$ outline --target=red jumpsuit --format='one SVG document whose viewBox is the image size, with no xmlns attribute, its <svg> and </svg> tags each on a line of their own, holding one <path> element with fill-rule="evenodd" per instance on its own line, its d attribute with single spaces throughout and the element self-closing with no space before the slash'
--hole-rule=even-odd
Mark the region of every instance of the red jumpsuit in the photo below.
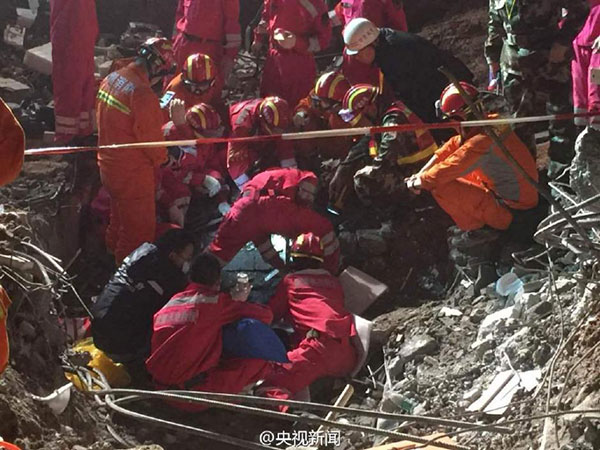
<svg viewBox="0 0 600 450">
<path fill-rule="evenodd" d="M 265 376 L 270 370 L 270 362 L 258 359 L 240 358 L 222 359 L 222 327 L 243 318 L 253 318 L 270 325 L 273 316 L 271 310 L 262 305 L 234 301 L 228 294 L 216 292 L 209 287 L 191 282 L 184 291 L 176 295 L 160 310 L 155 314 L 150 356 L 146 361 L 146 366 L 158 388 L 170 388 L 227 393 L 238 393 L 247 385 L 257 381 Z M 179 403 L 180 408 L 192 411 L 205 410 L 204 406 Z"/>
<path fill-rule="evenodd" d="M 600 114 L 600 86 L 591 81 L 591 68 L 600 68 L 600 52 L 591 50 L 594 42 L 600 35 L 600 0 L 588 0 L 590 4 L 591 9 L 585 24 L 582 29 L 573 42 L 574 58 L 571 64 L 572 72 L 574 113 L 580 113 L 595 112 Z M 592 127 L 600 130 L 600 117 L 592 117 L 590 118 L 575 118 L 575 124 L 579 126 L 585 126 L 590 123 Z"/>
<path fill-rule="evenodd" d="M 344 309 L 344 293 L 339 280 L 324 269 L 308 269 L 286 275 L 269 301 L 269 305 L 273 311 L 274 320 L 286 319 L 294 328 L 293 340 L 295 348 L 287 353 L 290 363 L 278 364 L 265 380 L 263 395 L 283 399 L 289 399 L 316 380 L 325 376 L 342 377 L 347 375 L 356 367 L 357 355 L 350 339 L 356 332 L 352 315 Z M 312 330 L 318 332 L 318 337 L 308 337 L 307 333 Z"/>
<path fill-rule="evenodd" d="M 65 142 L 76 136 L 86 136 L 93 133 L 93 114 L 96 91 L 94 53 L 94 47 L 98 33 L 98 29 L 95 0 L 53 0 L 49 3 L 51 8 L 50 27 L 50 34 L 52 46 L 52 71 L 55 123 L 55 140 Z"/>
<path fill-rule="evenodd" d="M 102 182 L 111 197 L 110 221 L 106 235 L 106 244 L 114 253 L 117 264 L 131 252 L 145 242 L 152 242 L 155 235 L 156 209 L 155 204 L 155 169 L 166 161 L 166 148 L 161 147 L 154 148 L 107 150 L 98 150 L 98 162 Z M 163 141 L 162 131 L 163 117 L 157 97 L 152 91 L 148 77 L 144 69 L 133 63 L 122 69 L 108 75 L 101 84 L 97 100 L 98 140 L 99 145 L 105 145 L 138 142 L 150 142 Z"/>
<path fill-rule="evenodd" d="M 296 193 L 300 182 L 304 180 L 313 180 L 316 187 L 316 178 L 314 174 L 296 169 L 273 169 L 260 173 L 245 185 L 241 196 L 233 205 L 221 224 L 213 241 L 208 249 L 223 262 L 229 262 L 247 242 L 252 241 L 266 261 L 276 265 L 280 260 L 270 241 L 270 235 L 277 234 L 292 239 L 304 232 L 312 232 L 321 238 L 324 248 L 325 259 L 324 268 L 337 275 L 339 262 L 339 244 L 331 223 L 327 219 L 308 207 L 301 206 L 296 201 Z"/>
<path fill-rule="evenodd" d="M 169 120 L 168 113 L 168 107 L 172 99 L 176 98 L 184 101 L 186 110 L 200 103 L 205 103 L 214 107 L 219 113 L 223 122 L 226 122 L 227 116 L 227 109 L 221 97 L 221 90 L 218 81 L 207 91 L 200 94 L 196 94 L 187 89 L 184 84 L 182 74 L 180 74 L 171 80 L 165 89 L 161 102 L 161 106 L 166 115 L 165 116 L 167 121 Z"/>
<path fill-rule="evenodd" d="M 241 42 L 239 19 L 239 0 L 179 0 L 176 16 L 176 26 L 177 34 L 174 40 L 174 50 L 178 68 L 182 69 L 185 61 L 189 55 L 196 53 L 202 53 L 210 56 L 220 69 L 221 76 L 214 87 L 220 92 L 223 85 L 223 76 L 227 75 L 227 66 L 232 67 L 233 61 L 238 52 Z"/>
<path fill-rule="evenodd" d="M 289 141 L 264 141 L 252 143 L 229 143 L 227 151 L 227 166 L 231 177 L 240 189 L 249 179 L 247 172 L 255 162 L 264 157 L 276 156 L 279 161 L 281 167 L 296 167 L 293 144 Z M 233 104 L 229 111 L 231 131 L 231 137 L 245 137 L 259 134 L 259 107 L 263 99 L 252 99 Z"/>
<path fill-rule="evenodd" d="M 266 26 L 270 41 L 261 84 L 261 96 L 278 96 L 284 98 L 291 105 L 296 105 L 301 99 L 307 95 L 313 86 L 317 74 L 316 65 L 313 54 L 327 48 L 331 37 L 331 28 L 325 4 L 322 0 L 265 0 L 263 15 L 263 22 Z M 278 28 L 294 33 L 296 37 L 295 47 L 291 49 L 282 49 L 273 38 L 274 31 Z"/>
<path fill-rule="evenodd" d="M 430 191 L 438 203 L 452 218 L 458 227 L 464 230 L 472 230 L 481 228 L 486 225 L 496 229 L 503 230 L 509 227 L 513 217 L 510 209 L 525 210 L 535 207 L 538 202 L 538 191 L 515 169 L 501 151 L 486 134 L 480 133 L 462 142 L 461 136 L 454 136 L 442 147 L 436 151 L 437 163 L 421 175 L 422 187 Z M 538 175 L 535 161 L 525 144 L 511 130 L 504 130 L 500 137 L 512 155 L 531 177 L 537 181 Z"/>
<path fill-rule="evenodd" d="M 202 186 L 207 175 L 214 177 L 224 185 L 226 184 L 224 176 L 218 168 L 217 144 L 207 144 L 184 149 L 185 152 L 178 168 L 163 168 L 159 169 L 157 200 L 160 209 L 166 211 L 182 199 L 190 199 L 194 190 Z M 196 139 L 193 129 L 186 125 L 178 127 L 169 121 L 162 129 L 166 140 L 175 140 Z"/>
</svg>

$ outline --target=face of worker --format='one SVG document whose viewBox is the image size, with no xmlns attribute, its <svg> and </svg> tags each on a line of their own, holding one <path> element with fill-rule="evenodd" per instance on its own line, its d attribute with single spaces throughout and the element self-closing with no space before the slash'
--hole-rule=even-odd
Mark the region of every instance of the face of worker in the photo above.
<svg viewBox="0 0 600 450">
<path fill-rule="evenodd" d="M 189 272 L 190 266 L 194 251 L 194 247 L 193 244 L 187 244 L 183 249 L 178 252 L 174 251 L 169 254 L 169 258 L 173 264 L 175 264 L 182 272 L 186 274 Z"/>
<path fill-rule="evenodd" d="M 363 64 L 365 64 L 369 65 L 373 63 L 375 59 L 375 49 L 374 45 L 369 45 L 363 49 L 358 52 L 354 57 L 356 60 Z"/>
</svg>

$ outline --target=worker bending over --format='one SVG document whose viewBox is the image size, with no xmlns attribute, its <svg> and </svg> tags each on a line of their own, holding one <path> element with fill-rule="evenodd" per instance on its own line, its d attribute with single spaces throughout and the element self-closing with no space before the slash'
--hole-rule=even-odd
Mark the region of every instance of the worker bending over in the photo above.
<svg viewBox="0 0 600 450">
<path fill-rule="evenodd" d="M 211 254 L 201 254 L 193 262 L 190 273 L 190 283 L 184 290 L 173 297 L 154 317 L 154 330 L 152 338 L 152 352 L 145 364 L 158 389 L 176 389 L 206 391 L 226 393 L 238 393 L 246 386 L 264 377 L 270 369 L 270 363 L 262 359 L 231 357 L 223 358 L 223 326 L 244 318 L 256 319 L 266 324 L 270 324 L 273 316 L 270 309 L 262 305 L 234 300 L 228 293 L 220 292 L 221 272 L 219 261 Z M 179 403 L 176 405 L 187 410 L 200 410 L 206 408 L 197 404 Z"/>
</svg>

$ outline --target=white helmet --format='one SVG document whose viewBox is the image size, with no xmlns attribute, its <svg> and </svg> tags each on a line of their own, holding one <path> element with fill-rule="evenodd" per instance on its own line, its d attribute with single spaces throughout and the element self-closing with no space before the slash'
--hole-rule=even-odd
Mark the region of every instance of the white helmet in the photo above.
<svg viewBox="0 0 600 450">
<path fill-rule="evenodd" d="M 379 37 L 379 29 L 370 20 L 363 18 L 354 18 L 345 27 L 343 31 L 343 38 L 346 48 L 346 53 L 350 55 L 356 54 L 361 50 L 373 43 Z"/>
</svg>

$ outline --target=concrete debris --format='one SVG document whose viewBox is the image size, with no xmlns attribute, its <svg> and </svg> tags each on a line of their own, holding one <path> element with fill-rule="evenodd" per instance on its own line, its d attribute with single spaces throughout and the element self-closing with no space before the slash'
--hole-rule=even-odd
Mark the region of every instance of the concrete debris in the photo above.
<svg viewBox="0 0 600 450">
<path fill-rule="evenodd" d="M 17 25 L 24 28 L 28 28 L 32 26 L 35 20 L 37 13 L 27 8 L 17 8 Z"/>
<path fill-rule="evenodd" d="M 551 302 L 547 301 L 543 301 L 536 304 L 530 308 L 525 311 L 524 317 L 527 322 L 531 322 L 539 319 L 543 317 L 552 312 L 553 307 Z"/>
<path fill-rule="evenodd" d="M 502 416 L 506 411 L 510 405 L 512 398 L 519 389 L 524 388 L 527 392 L 535 389 L 541 377 L 541 370 L 535 370 L 515 373 L 511 369 L 498 374 L 493 380 L 490 385 L 483 393 L 481 397 L 468 408 L 468 411 L 475 412 L 483 412 L 489 415 Z"/>
<path fill-rule="evenodd" d="M 0 94 L 4 101 L 11 102 L 19 103 L 31 95 L 32 89 L 27 85 L 13 79 L 0 77 Z"/>
<path fill-rule="evenodd" d="M 508 307 L 496 312 L 491 314 L 484 318 L 480 325 L 480 326 L 477 338 L 480 342 L 481 341 L 485 340 L 488 336 L 493 334 L 496 330 L 501 322 L 506 321 L 511 318 L 517 313 L 515 307 Z"/>
<path fill-rule="evenodd" d="M 23 48 L 26 31 L 26 28 L 16 25 L 12 26 L 8 25 L 5 29 L 3 33 L 3 38 L 5 43 L 10 46 L 19 48 Z"/>
<path fill-rule="evenodd" d="M 420 445 L 413 441 L 401 441 L 393 443 L 376 447 L 372 447 L 366 450 L 407 450 L 415 448 Z M 439 439 L 438 443 L 439 442 L 447 444 L 456 444 L 456 441 L 451 438 L 444 437 Z M 438 450 L 442 448 L 436 445 L 430 445 L 423 447 L 419 447 L 423 450 Z M 425 436 L 424 439 L 433 439 L 439 435 L 432 435 L 430 436 Z"/>
<path fill-rule="evenodd" d="M 382 235 L 379 229 L 367 229 L 365 230 L 359 230 L 356 232 L 358 248 L 367 255 L 372 256 L 378 256 L 384 254 L 389 249 L 386 241 Z"/>
<path fill-rule="evenodd" d="M 600 190 L 600 158 L 597 150 L 600 146 L 600 132 L 587 127 L 578 137 L 575 146 L 575 156 L 571 164 L 570 173 L 570 185 L 577 195 L 579 201 L 583 201 L 597 194 Z M 600 203 L 595 202 L 586 208 L 595 212 L 600 212 Z"/>
<path fill-rule="evenodd" d="M 440 315 L 446 317 L 459 317 L 463 315 L 464 314 L 460 311 L 456 309 L 446 307 L 442 307 L 440 311 Z"/>
<path fill-rule="evenodd" d="M 423 335 L 417 335 L 412 337 L 401 346 L 398 353 L 402 359 L 407 362 L 421 356 L 429 355 L 435 352 L 438 348 L 438 342 L 432 337 L 423 333 Z"/>
<path fill-rule="evenodd" d="M 45 75 L 52 76 L 52 46 L 50 42 L 46 43 L 46 44 L 27 50 L 23 61 L 26 66 Z"/>
</svg>

